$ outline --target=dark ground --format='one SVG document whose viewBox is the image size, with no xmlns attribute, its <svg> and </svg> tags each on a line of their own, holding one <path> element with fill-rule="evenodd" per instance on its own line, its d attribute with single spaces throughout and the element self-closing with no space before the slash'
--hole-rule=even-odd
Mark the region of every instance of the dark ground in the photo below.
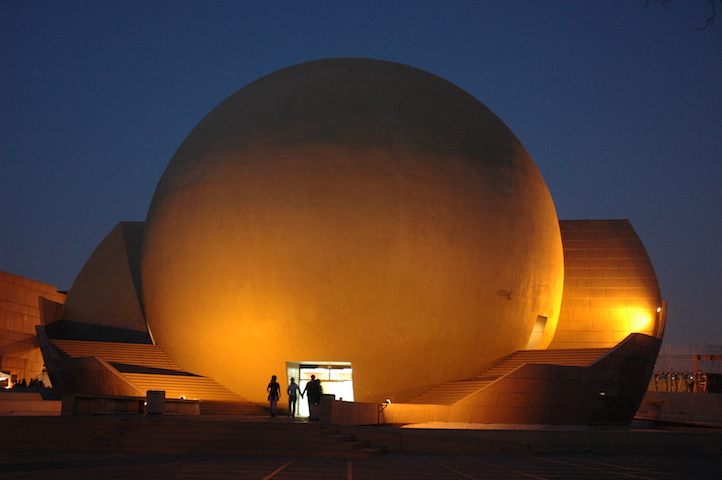
<svg viewBox="0 0 722 480">
<path fill-rule="evenodd" d="M 162 479 L 293 479 L 297 480 L 366 479 L 382 480 L 473 479 L 517 480 L 528 479 L 657 479 L 661 480 L 684 479 L 705 480 L 722 478 L 722 455 L 683 455 L 601 454 L 507 455 L 452 455 L 387 453 L 371 459 L 358 460 L 288 457 L 258 457 L 205 455 L 191 456 L 133 453 L 77 453 L 38 451 L 5 451 L 0 462 L 0 479 L 117 479 L 121 480 Z"/>
</svg>

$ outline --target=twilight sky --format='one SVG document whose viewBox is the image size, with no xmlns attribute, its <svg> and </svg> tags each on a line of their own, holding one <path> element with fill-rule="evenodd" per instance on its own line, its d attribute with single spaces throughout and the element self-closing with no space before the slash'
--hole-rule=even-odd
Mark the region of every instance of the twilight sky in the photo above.
<svg viewBox="0 0 722 480">
<path fill-rule="evenodd" d="M 431 72 L 463 88 L 493 110 L 519 138 L 537 164 L 550 189 L 560 219 L 629 219 L 647 248 L 669 307 L 666 344 L 722 344 L 722 277 L 722 19 L 704 31 L 694 31 L 709 15 L 704 0 L 677 0 L 668 10 L 654 3 L 645 9 L 643 0 L 616 2 L 512 0 L 458 1 L 178 1 L 128 0 L 123 2 L 2 0 L 0 4 L 0 270 L 67 289 L 97 245 L 119 221 L 144 221 L 155 186 L 176 149 L 195 125 L 224 98 L 267 73 L 302 62 L 329 57 L 368 57 L 404 63 Z"/>
</svg>

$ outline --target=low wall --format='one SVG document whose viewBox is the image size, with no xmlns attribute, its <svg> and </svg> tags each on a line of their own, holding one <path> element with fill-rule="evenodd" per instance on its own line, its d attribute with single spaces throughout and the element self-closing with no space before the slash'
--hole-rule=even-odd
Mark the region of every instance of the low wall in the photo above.
<svg viewBox="0 0 722 480">
<path fill-rule="evenodd" d="M 648 391 L 637 413 L 638 417 L 649 417 L 649 407 L 646 403 L 647 400 L 651 400 L 662 401 L 660 416 L 660 420 L 677 421 L 707 422 L 722 423 L 722 394 L 706 393 L 674 392 L 658 392 Z"/>
<path fill-rule="evenodd" d="M 145 414 L 146 397 L 128 396 L 104 396 L 69 394 L 63 396 L 62 405 L 62 415 L 107 415 L 130 414 Z M 165 399 L 164 405 L 161 413 L 173 415 L 200 415 L 200 400 Z"/>
<path fill-rule="evenodd" d="M 417 429 L 376 426 L 339 426 L 339 433 L 352 434 L 358 440 L 367 440 L 375 445 L 385 445 L 390 452 L 406 453 L 453 454 L 531 454 L 560 453 L 612 453 L 627 454 L 632 453 L 682 455 L 718 454 L 722 449 L 722 437 L 717 430 L 691 432 L 650 430 L 608 429 L 589 428 L 585 430 L 564 429 L 544 430 L 487 430 Z"/>
<path fill-rule="evenodd" d="M 337 425 L 374 425 L 379 423 L 380 413 L 379 405 L 375 403 L 349 402 L 331 400 L 329 403 L 330 409 L 330 418 L 327 417 L 329 423 Z"/>
<path fill-rule="evenodd" d="M 333 396 L 323 396 L 319 405 L 313 411 L 317 416 L 312 415 L 313 418 L 317 418 L 322 422 L 337 425 L 365 425 L 421 423 L 433 421 L 444 422 L 449 421 L 452 406 L 432 405 L 380 403 L 349 402 L 333 400 Z"/>
<path fill-rule="evenodd" d="M 432 422 L 447 422 L 452 421 L 452 409 L 456 407 L 444 405 L 416 404 L 388 404 L 382 411 L 380 424 L 408 424 Z M 462 406 L 461 410 L 466 410 Z"/>
<path fill-rule="evenodd" d="M 56 416 L 61 414 L 61 401 L 57 400 L 44 400 L 41 393 L 29 392 L 18 393 L 16 392 L 0 392 L 0 416 Z"/>
</svg>

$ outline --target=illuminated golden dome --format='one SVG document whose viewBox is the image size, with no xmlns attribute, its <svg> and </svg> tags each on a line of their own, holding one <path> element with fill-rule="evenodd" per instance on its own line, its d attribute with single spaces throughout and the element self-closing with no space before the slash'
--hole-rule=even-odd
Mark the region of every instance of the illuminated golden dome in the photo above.
<svg viewBox="0 0 722 480">
<path fill-rule="evenodd" d="M 548 189 L 530 157 L 512 132 L 485 106 L 449 82 L 421 70 L 395 63 L 364 59 L 330 59 L 302 64 L 275 72 L 243 88 L 220 104 L 190 133 L 169 164 L 157 188 L 147 217 L 142 256 L 143 298 L 147 320 L 156 342 L 185 369 L 214 378 L 248 399 L 265 401 L 265 386 L 272 373 L 284 378 L 287 362 L 351 362 L 356 401 L 407 400 L 434 384 L 473 376 L 489 361 L 526 346 L 539 317 L 547 317 L 541 347 L 551 341 L 559 312 L 563 280 L 563 259 L 558 221 Z"/>
</svg>

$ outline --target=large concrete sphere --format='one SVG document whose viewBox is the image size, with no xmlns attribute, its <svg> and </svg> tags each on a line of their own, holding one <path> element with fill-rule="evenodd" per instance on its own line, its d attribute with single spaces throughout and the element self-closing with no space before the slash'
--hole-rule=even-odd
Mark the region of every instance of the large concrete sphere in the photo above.
<svg viewBox="0 0 722 480">
<path fill-rule="evenodd" d="M 563 256 L 558 222 L 549 191 L 533 162 L 514 134 L 484 105 L 449 82 L 421 70 L 390 62 L 362 59 L 333 59 L 306 63 L 275 72 L 243 88 L 221 103 L 192 131 L 171 160 L 157 188 L 148 213 L 142 253 L 142 282 L 145 313 L 155 341 L 185 369 L 214 378 L 252 401 L 265 401 L 267 380 L 275 373 L 285 383 L 286 362 L 351 362 L 356 401 L 406 400 L 441 382 L 472 377 L 489 361 L 526 346 L 538 316 L 548 317 L 542 346 L 551 340 L 558 316 L 563 282 Z"/>
</svg>

